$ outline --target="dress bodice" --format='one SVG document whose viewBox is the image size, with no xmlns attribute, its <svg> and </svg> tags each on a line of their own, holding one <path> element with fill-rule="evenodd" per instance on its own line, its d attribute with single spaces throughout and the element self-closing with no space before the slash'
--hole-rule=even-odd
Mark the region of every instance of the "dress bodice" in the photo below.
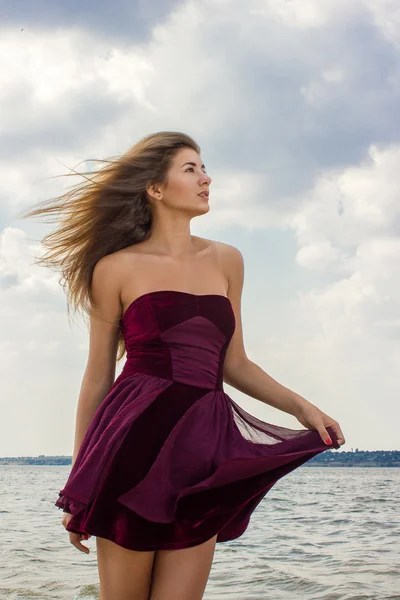
<svg viewBox="0 0 400 600">
<path fill-rule="evenodd" d="M 223 364 L 227 348 L 235 329 L 235 317 L 229 298 L 219 294 L 196 295 L 191 293 L 172 290 L 160 290 L 147 293 L 137 298 L 129 305 L 121 319 L 121 327 L 127 351 L 126 362 L 119 379 L 134 373 L 146 373 L 178 382 L 209 389 L 223 389 Z"/>
</svg>

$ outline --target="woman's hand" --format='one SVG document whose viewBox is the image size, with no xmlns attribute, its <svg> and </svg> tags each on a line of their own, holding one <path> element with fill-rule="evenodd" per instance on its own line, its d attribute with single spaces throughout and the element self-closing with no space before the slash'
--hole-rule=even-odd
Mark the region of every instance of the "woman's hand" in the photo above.
<svg viewBox="0 0 400 600">
<path fill-rule="evenodd" d="M 339 445 L 343 445 L 345 442 L 345 438 L 337 421 L 330 417 L 313 404 L 307 402 L 307 404 L 295 415 L 297 419 L 302 425 L 308 429 L 318 431 L 324 443 L 331 444 L 332 442 L 326 427 L 330 426 L 337 436 L 337 441 Z"/>
<path fill-rule="evenodd" d="M 86 546 L 84 546 L 81 542 L 82 539 L 88 539 L 92 534 L 81 534 L 68 531 L 69 536 L 71 544 L 75 546 L 79 550 L 88 554 L 90 553 L 90 549 Z M 62 519 L 62 523 L 65 529 L 73 516 L 72 514 L 64 512 Z"/>
</svg>

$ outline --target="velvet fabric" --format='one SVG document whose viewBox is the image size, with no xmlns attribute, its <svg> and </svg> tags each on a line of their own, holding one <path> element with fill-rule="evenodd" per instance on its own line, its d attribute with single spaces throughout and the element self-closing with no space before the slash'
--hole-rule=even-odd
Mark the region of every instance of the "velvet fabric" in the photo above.
<svg viewBox="0 0 400 600">
<path fill-rule="evenodd" d="M 245 532 L 254 509 L 279 479 L 328 448 L 316 430 L 286 428 L 265 422 L 248 413 L 223 391 L 223 364 L 228 345 L 235 329 L 234 311 L 228 298 L 217 294 L 198 295 L 174 290 L 159 290 L 144 294 L 131 303 L 122 317 L 121 324 L 127 351 L 125 366 L 92 418 L 64 488 L 60 492 L 54 505 L 73 515 L 67 527 L 69 531 L 103 537 L 131 550 L 178 549 L 197 545 L 217 535 L 217 543 L 233 540 Z M 339 448 L 334 431 L 329 430 L 335 448 Z"/>
</svg>

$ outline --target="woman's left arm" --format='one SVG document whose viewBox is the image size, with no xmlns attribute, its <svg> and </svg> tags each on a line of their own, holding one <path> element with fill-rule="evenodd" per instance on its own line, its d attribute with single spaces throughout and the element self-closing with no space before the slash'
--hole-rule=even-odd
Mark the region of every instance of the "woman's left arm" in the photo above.
<svg viewBox="0 0 400 600">
<path fill-rule="evenodd" d="M 229 385 L 249 396 L 294 416 L 305 428 L 317 430 L 325 443 L 331 443 L 327 427 L 331 427 L 335 434 L 340 445 L 345 444 L 345 439 L 338 422 L 301 396 L 278 382 L 269 375 L 260 367 L 248 358 L 244 349 L 241 314 L 241 300 L 244 278 L 244 263 L 242 254 L 238 249 L 224 243 L 221 252 L 223 259 L 223 268 L 229 283 L 228 294 L 235 316 L 236 327 L 226 353 L 224 364 L 224 381 Z"/>
</svg>

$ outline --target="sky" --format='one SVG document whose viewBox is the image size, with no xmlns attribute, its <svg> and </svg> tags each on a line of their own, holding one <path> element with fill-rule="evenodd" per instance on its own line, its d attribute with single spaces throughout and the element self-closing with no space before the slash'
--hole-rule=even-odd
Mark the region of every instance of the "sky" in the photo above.
<svg viewBox="0 0 400 600">
<path fill-rule="evenodd" d="M 20 1 L 2 8 L 0 44 L 0 410 L 0 456 L 72 455 L 77 400 L 88 353 L 88 330 L 82 319 L 68 320 L 65 294 L 57 273 L 33 263 L 43 235 L 55 227 L 35 219 L 21 219 L 16 215 L 38 202 L 62 194 L 71 181 L 58 177 L 92 159 L 120 155 L 143 136 L 162 130 L 183 131 L 197 140 L 211 180 L 210 212 L 191 221 L 192 234 L 234 245 L 242 252 L 245 264 L 242 315 L 246 355 L 275 379 L 313 403 L 339 422 L 347 442 L 340 450 L 399 450 L 400 406 L 400 4 L 395 0 L 276 0 L 129 1 L 64 3 L 60 0 Z M 225 384 L 225 391 L 246 410 L 266 421 L 297 429 L 304 427 L 292 416 L 245 395 Z"/>
</svg>

